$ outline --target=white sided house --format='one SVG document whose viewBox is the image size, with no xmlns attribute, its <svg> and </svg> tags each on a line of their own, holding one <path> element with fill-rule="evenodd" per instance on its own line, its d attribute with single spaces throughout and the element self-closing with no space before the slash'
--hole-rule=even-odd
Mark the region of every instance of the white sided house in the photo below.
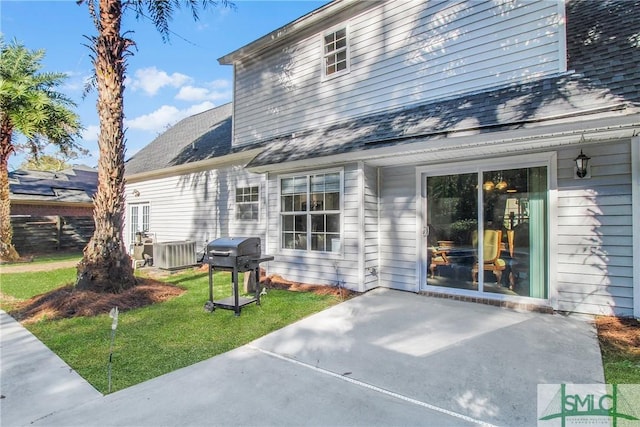
<svg viewBox="0 0 640 427">
<path fill-rule="evenodd" d="M 264 252 L 275 256 L 267 271 L 301 282 L 340 285 L 360 292 L 382 287 L 497 304 L 573 312 L 640 316 L 640 225 L 640 13 L 640 1 L 545 0 L 427 1 L 360 1 L 336 0 L 219 59 L 234 68 L 234 102 L 179 122 L 127 162 L 127 237 L 131 243 L 136 231 L 151 230 L 159 241 L 189 239 L 200 243 L 230 235 L 261 237 Z"/>
</svg>

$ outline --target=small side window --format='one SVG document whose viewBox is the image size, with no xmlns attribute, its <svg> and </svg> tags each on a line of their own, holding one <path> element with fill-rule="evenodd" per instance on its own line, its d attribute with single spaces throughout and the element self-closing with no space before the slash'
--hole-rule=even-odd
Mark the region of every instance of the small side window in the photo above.
<svg viewBox="0 0 640 427">
<path fill-rule="evenodd" d="M 323 73 L 324 77 L 332 77 L 347 72 L 349 68 L 349 56 L 347 32 L 347 27 L 344 26 L 325 34 L 323 38 L 323 44 L 324 48 L 323 55 Z"/>
<path fill-rule="evenodd" d="M 240 187 L 236 188 L 236 215 L 235 213 L 236 220 L 243 221 L 259 221 L 259 186 L 253 186 L 251 187 Z"/>
</svg>

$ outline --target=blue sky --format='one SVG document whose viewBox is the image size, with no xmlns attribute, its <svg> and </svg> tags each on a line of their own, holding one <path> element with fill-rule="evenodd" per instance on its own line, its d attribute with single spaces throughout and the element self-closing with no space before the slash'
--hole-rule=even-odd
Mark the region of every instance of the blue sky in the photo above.
<svg viewBox="0 0 640 427">
<path fill-rule="evenodd" d="M 121 29 L 133 31 L 129 36 L 138 44 L 128 61 L 125 97 L 126 159 L 149 143 L 168 126 L 185 117 L 228 102 L 232 100 L 232 67 L 219 65 L 217 59 L 327 3 L 327 1 L 240 1 L 235 1 L 236 9 L 212 8 L 200 12 L 200 21 L 194 21 L 187 10 L 177 10 L 170 26 L 172 32 L 169 43 L 163 43 L 161 35 L 147 19 L 137 20 L 132 12 L 126 15 Z M 96 33 L 86 5 L 77 5 L 75 0 L 51 1 L 21 1 L 1 0 L 0 5 L 0 29 L 7 43 L 15 38 L 30 49 L 45 49 L 42 71 L 63 72 L 69 76 L 64 86 L 58 89 L 77 103 L 77 111 L 85 129 L 81 145 L 91 152 L 90 156 L 73 162 L 96 167 L 98 155 L 97 143 L 98 121 L 95 104 L 97 96 L 95 90 L 83 99 L 84 82 L 92 75 L 92 66 L 86 36 Z M 17 169 L 25 156 L 14 155 L 9 160 L 9 170 Z"/>
</svg>

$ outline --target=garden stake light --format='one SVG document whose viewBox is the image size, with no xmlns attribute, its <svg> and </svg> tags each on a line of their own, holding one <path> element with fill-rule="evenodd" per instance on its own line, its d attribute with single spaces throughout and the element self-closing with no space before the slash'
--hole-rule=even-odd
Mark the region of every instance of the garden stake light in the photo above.
<svg viewBox="0 0 640 427">
<path fill-rule="evenodd" d="M 112 359 L 113 349 L 115 337 L 118 321 L 118 306 L 112 308 L 108 316 L 113 319 L 111 327 L 111 339 L 109 355 L 108 370 L 108 392 L 111 393 L 111 375 Z"/>
</svg>

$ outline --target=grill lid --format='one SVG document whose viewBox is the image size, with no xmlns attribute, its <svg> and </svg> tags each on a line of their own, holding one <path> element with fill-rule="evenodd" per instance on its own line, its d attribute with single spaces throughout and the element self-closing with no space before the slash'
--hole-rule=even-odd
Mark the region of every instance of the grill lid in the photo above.
<svg viewBox="0 0 640 427">
<path fill-rule="evenodd" d="M 261 253 L 261 241 L 259 237 L 222 237 L 208 243 L 207 248 L 207 252 L 209 256 L 220 257 L 258 256 L 259 257 Z"/>
</svg>

